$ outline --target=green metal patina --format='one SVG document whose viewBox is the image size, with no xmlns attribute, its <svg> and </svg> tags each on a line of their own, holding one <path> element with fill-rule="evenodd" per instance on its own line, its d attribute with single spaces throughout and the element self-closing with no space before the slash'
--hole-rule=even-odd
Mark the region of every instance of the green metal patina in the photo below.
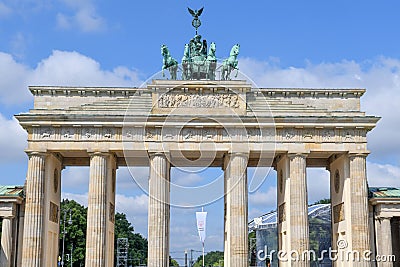
<svg viewBox="0 0 400 267">
<path fill-rule="evenodd" d="M 240 51 L 240 46 L 241 45 L 237 44 L 232 47 L 229 58 L 225 59 L 223 62 L 222 66 L 222 70 L 221 79 L 224 80 L 231 80 L 230 75 L 232 71 L 236 69 L 237 71 L 235 77 L 236 78 L 238 74 L 238 62 L 237 57 Z"/>
<path fill-rule="evenodd" d="M 400 188 L 388 187 L 370 187 L 369 190 L 369 198 L 400 198 Z"/>
<path fill-rule="evenodd" d="M 14 185 L 0 185 L 0 198 L 3 197 L 19 197 L 23 198 L 24 196 L 24 186 Z"/>
<path fill-rule="evenodd" d="M 188 7 L 189 12 L 193 17 L 192 25 L 196 30 L 195 36 L 190 40 L 188 44 L 185 44 L 184 51 L 181 63 L 182 67 L 182 80 L 215 80 L 216 78 L 217 65 L 216 48 L 216 44 L 212 41 L 208 50 L 208 45 L 207 40 L 203 39 L 201 35 L 198 34 L 198 29 L 201 24 L 199 17 L 203 12 L 204 8 L 197 10 L 193 10 Z M 238 68 L 237 68 L 238 62 L 237 57 L 239 53 L 240 47 L 237 43 L 232 49 L 229 58 L 225 59 L 221 67 L 222 71 L 221 80 L 229 80 L 231 79 L 230 75 L 233 70 L 237 69 L 236 77 L 238 73 Z M 177 76 L 178 64 L 176 60 L 172 58 L 166 45 L 162 45 L 161 52 L 163 56 L 163 62 L 162 73 L 164 78 L 164 72 L 165 68 L 169 71 L 171 80 L 176 80 Z"/>
<path fill-rule="evenodd" d="M 171 57 L 170 53 L 167 46 L 166 45 L 162 45 L 161 48 L 161 53 L 163 57 L 163 63 L 162 72 L 163 78 L 165 75 L 164 70 L 167 69 L 170 73 L 171 78 L 172 80 L 176 80 L 177 79 L 177 75 L 178 63 L 175 59 Z"/>
</svg>

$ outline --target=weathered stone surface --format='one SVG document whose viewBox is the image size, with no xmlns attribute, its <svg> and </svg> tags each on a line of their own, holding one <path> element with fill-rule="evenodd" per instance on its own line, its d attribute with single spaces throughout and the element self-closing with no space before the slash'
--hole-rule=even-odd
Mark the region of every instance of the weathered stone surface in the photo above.
<svg viewBox="0 0 400 267">
<path fill-rule="evenodd" d="M 60 191 L 54 183 L 54 170 L 61 171 L 62 166 L 91 166 L 89 198 L 86 266 L 113 266 L 113 212 L 115 208 L 115 181 L 112 177 L 117 165 L 150 166 L 149 235 L 149 267 L 167 266 L 169 253 L 169 175 L 170 161 L 175 166 L 188 166 L 199 154 L 212 155 L 197 163 L 225 167 L 225 219 L 225 266 L 247 267 L 247 190 L 245 170 L 249 166 L 275 166 L 278 171 L 278 192 L 280 249 L 304 251 L 308 249 L 306 166 L 329 167 L 332 175 L 331 184 L 332 206 L 341 206 L 337 222 L 333 224 L 333 242 L 343 239 L 349 241 L 349 249 L 361 250 L 369 248 L 365 158 L 360 156 L 368 154 L 366 134 L 374 128 L 379 118 L 365 115 L 360 109 L 360 99 L 365 89 L 307 89 L 285 88 L 254 88 L 245 81 L 175 81 L 155 80 L 145 88 L 59 87 L 29 87 L 35 98 L 34 108 L 28 113 L 15 116 L 28 133 L 28 152 L 34 152 L 30 158 L 27 179 L 27 196 L 23 251 L 23 267 L 53 266 L 57 255 L 58 226 L 54 210 L 59 206 Z M 291 262 L 287 266 L 308 266 L 308 261 Z M 54 153 L 47 162 L 40 153 Z M 357 266 L 370 266 L 364 262 Z M 336 266 L 347 266 L 343 262 Z"/>
<path fill-rule="evenodd" d="M 166 157 L 163 153 L 155 152 L 151 152 L 150 156 L 149 200 L 148 227 L 148 267 L 169 267 L 169 234 L 170 212 L 170 166 Z"/>
<path fill-rule="evenodd" d="M 233 267 L 235 266 L 248 267 L 248 208 L 247 169 L 248 155 L 243 153 L 238 153 L 232 152 L 226 156 L 224 169 L 225 171 L 225 215 L 225 245 L 224 249 L 225 253 L 224 262 L 224 266 Z"/>
<path fill-rule="evenodd" d="M 5 217 L 2 221 L 2 231 L 1 242 L 0 261 L 0 265 L 3 267 L 10 267 L 12 262 L 11 263 L 11 258 L 13 239 L 12 226 L 13 218 Z"/>
</svg>

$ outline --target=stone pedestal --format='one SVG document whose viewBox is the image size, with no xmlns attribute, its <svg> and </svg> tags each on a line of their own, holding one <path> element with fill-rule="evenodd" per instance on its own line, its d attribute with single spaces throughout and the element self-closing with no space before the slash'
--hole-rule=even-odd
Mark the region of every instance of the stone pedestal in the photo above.
<svg viewBox="0 0 400 267">
<path fill-rule="evenodd" d="M 10 267 L 11 265 L 11 258 L 13 239 L 12 227 L 13 223 L 13 218 L 8 217 L 4 217 L 2 221 L 2 230 L 1 241 L 0 262 L 0 266 L 5 267 Z"/>
<path fill-rule="evenodd" d="M 90 176 L 88 202 L 87 229 L 86 251 L 85 266 L 88 267 L 109 267 L 113 266 L 113 254 L 114 250 L 113 229 L 110 231 L 109 220 L 114 220 L 114 204 L 113 200 L 115 192 L 109 192 L 114 189 L 110 182 L 115 166 L 115 162 L 113 162 L 113 156 L 107 153 L 95 153 L 91 155 L 90 164 Z M 112 233 L 110 237 L 110 232 Z"/>
<path fill-rule="evenodd" d="M 150 153 L 150 172 L 149 185 L 148 230 L 148 267 L 169 267 L 169 234 L 170 212 L 170 165 L 166 156 L 162 153 Z"/>
<path fill-rule="evenodd" d="M 24 232 L 22 256 L 22 266 L 27 267 L 39 267 L 43 266 L 43 252 L 42 248 L 43 244 L 43 238 L 44 202 L 45 166 L 46 154 L 32 153 L 29 156 L 28 170 L 26 184 L 26 204 L 25 211 Z"/>
<path fill-rule="evenodd" d="M 231 267 L 248 267 L 248 209 L 247 202 L 248 198 L 247 179 L 247 171 L 248 155 L 240 153 L 233 153 L 226 156 L 224 164 L 225 174 L 225 251 L 224 266 Z"/>
<path fill-rule="evenodd" d="M 370 251 L 370 242 L 368 212 L 368 191 L 366 169 L 366 158 L 367 154 L 349 154 L 349 167 L 350 187 L 351 195 L 350 193 L 351 217 L 351 250 L 360 252 L 360 256 L 366 251 Z M 371 263 L 366 260 L 360 260 L 362 261 L 353 263 L 353 266 L 371 266 Z"/>
</svg>

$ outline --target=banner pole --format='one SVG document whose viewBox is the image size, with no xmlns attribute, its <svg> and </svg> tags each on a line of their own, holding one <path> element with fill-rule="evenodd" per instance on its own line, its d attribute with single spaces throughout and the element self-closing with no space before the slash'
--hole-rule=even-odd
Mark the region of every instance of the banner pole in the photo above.
<svg viewBox="0 0 400 267">
<path fill-rule="evenodd" d="M 203 256 L 203 267 L 205 267 L 205 261 L 204 263 L 205 257 L 205 251 L 204 246 L 204 242 L 202 243 L 203 245 L 203 252 L 202 250 Z"/>
<path fill-rule="evenodd" d="M 205 241 L 202 242 L 203 248 L 203 252 L 202 250 L 203 256 L 203 267 L 205 267 L 205 261 L 204 263 L 205 257 L 204 242 Z M 202 212 L 204 212 L 204 207 L 202 207 Z"/>
</svg>

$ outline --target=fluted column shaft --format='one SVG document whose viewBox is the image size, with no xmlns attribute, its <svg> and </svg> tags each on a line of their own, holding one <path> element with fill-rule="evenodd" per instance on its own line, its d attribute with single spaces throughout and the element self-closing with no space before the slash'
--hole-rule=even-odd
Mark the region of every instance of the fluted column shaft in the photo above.
<svg viewBox="0 0 400 267">
<path fill-rule="evenodd" d="M 234 153 L 227 155 L 226 168 L 225 169 L 226 196 L 227 221 L 225 225 L 229 225 L 225 229 L 227 237 L 227 241 L 225 244 L 225 249 L 228 255 L 224 258 L 225 262 L 224 266 L 231 267 L 248 267 L 248 198 L 247 173 L 248 155 L 240 153 Z"/>
<path fill-rule="evenodd" d="M 170 211 L 170 165 L 164 153 L 150 153 L 150 167 L 149 190 L 148 224 L 148 267 L 169 267 L 169 233 Z"/>
<path fill-rule="evenodd" d="M 91 155 L 90 164 L 90 175 L 89 188 L 88 203 L 86 247 L 85 267 L 102 267 L 106 266 L 106 240 L 107 200 L 107 161 L 110 155 L 101 153 L 96 153 Z"/>
<path fill-rule="evenodd" d="M 370 251 L 370 236 L 369 232 L 368 209 L 368 191 L 366 169 L 366 154 L 353 154 L 349 156 L 350 164 L 350 181 L 351 195 L 350 193 L 351 201 L 351 212 L 352 248 L 353 251 L 359 251 L 361 255 L 366 251 Z M 353 263 L 353 266 L 371 266 L 370 262 L 361 260 L 363 261 Z"/>
<path fill-rule="evenodd" d="M 378 234 L 380 237 L 380 244 L 378 247 L 378 255 L 381 256 L 386 256 L 393 255 L 392 244 L 392 235 L 391 222 L 391 218 L 379 218 L 378 220 L 380 224 L 380 231 Z M 378 267 L 391 267 L 393 266 L 393 262 L 392 262 L 386 261 L 388 262 L 382 262 L 378 263 Z"/>
<path fill-rule="evenodd" d="M 393 265 L 393 266 L 398 267 L 400 266 L 400 231 L 399 218 L 393 218 L 392 221 L 392 238 L 393 254 L 395 257 L 395 261 Z"/>
<path fill-rule="evenodd" d="M 26 183 L 26 200 L 24 224 L 23 246 L 22 253 L 22 266 L 27 267 L 41 267 L 44 265 L 43 260 L 43 253 L 42 248 L 44 235 L 43 231 L 44 209 L 44 194 L 45 172 L 45 166 L 46 154 L 32 153 L 29 155 L 29 159 Z"/>
<path fill-rule="evenodd" d="M 289 154 L 290 184 L 290 218 L 291 250 L 296 251 L 299 255 L 299 261 L 291 262 L 291 266 L 302 267 L 307 267 L 310 265 L 308 257 L 302 257 L 304 252 L 309 250 L 309 236 L 308 213 L 307 179 L 306 176 L 306 154 Z"/>
<path fill-rule="evenodd" d="M 2 221 L 2 226 L 1 245 L 0 262 L 0 266 L 5 267 L 10 267 L 11 263 L 11 255 L 13 239 L 12 232 L 12 228 L 13 218 L 9 217 L 4 217 Z"/>
</svg>

